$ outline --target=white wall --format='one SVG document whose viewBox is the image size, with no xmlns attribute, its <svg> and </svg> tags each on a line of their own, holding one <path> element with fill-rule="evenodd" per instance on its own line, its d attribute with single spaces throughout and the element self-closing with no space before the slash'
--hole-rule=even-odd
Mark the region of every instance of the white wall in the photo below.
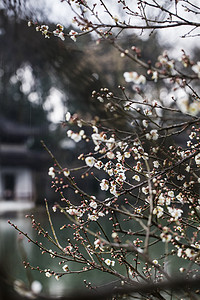
<svg viewBox="0 0 200 300">
<path fill-rule="evenodd" d="M 3 200 L 3 187 L 3 178 L 4 174 L 14 174 L 15 178 L 15 199 L 12 199 L 18 201 L 23 201 L 32 200 L 34 196 L 34 192 L 33 175 L 31 170 L 27 167 L 19 167 L 21 168 L 15 167 L 0 167 L 0 201 Z"/>
</svg>

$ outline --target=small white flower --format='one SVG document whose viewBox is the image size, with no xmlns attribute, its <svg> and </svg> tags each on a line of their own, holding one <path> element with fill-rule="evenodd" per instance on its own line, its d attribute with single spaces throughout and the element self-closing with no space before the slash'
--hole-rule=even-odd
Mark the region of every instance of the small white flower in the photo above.
<svg viewBox="0 0 200 300">
<path fill-rule="evenodd" d="M 100 184 L 101 190 L 103 190 L 107 191 L 109 188 L 109 184 L 108 180 L 104 179 L 103 178 Z"/>
<path fill-rule="evenodd" d="M 72 136 L 73 132 L 72 130 L 68 130 L 67 132 L 67 136 L 70 137 Z"/>
<path fill-rule="evenodd" d="M 174 191 L 168 191 L 168 196 L 172 198 L 174 197 Z"/>
<path fill-rule="evenodd" d="M 180 175 L 177 175 L 177 180 L 182 180 L 186 177 L 182 174 L 178 174 Z"/>
<path fill-rule="evenodd" d="M 183 205 L 183 196 L 181 192 L 176 196 L 176 199 L 182 203 Z"/>
<path fill-rule="evenodd" d="M 153 213 L 155 215 L 157 215 L 157 218 L 161 218 L 159 217 L 163 216 L 163 208 L 160 206 L 158 206 L 154 208 Z"/>
<path fill-rule="evenodd" d="M 98 168 L 96 169 L 101 169 L 103 166 L 103 162 L 101 161 L 96 161 L 94 165 L 94 167 Z"/>
<path fill-rule="evenodd" d="M 111 236 L 112 236 L 113 239 L 116 239 L 118 236 L 119 235 L 115 232 L 113 232 Z"/>
<path fill-rule="evenodd" d="M 155 81 L 153 82 L 157 82 L 158 78 L 158 72 L 156 71 L 155 70 L 152 74 L 152 79 Z"/>
<path fill-rule="evenodd" d="M 147 120 L 143 120 L 142 123 L 145 128 L 149 127 L 148 126 L 148 121 Z"/>
<path fill-rule="evenodd" d="M 154 259 L 152 262 L 155 264 L 158 264 L 158 260 Z"/>
<path fill-rule="evenodd" d="M 53 212 L 56 212 L 57 208 L 55 204 L 52 208 Z"/>
<path fill-rule="evenodd" d="M 160 164 L 159 163 L 158 161 L 153 161 L 154 168 L 158 168 Z"/>
<path fill-rule="evenodd" d="M 71 138 L 77 143 L 80 141 L 81 141 L 82 137 L 82 135 L 78 133 L 73 133 Z"/>
<path fill-rule="evenodd" d="M 47 276 L 48 278 L 52 276 L 52 275 L 49 271 L 45 271 L 46 278 Z"/>
<path fill-rule="evenodd" d="M 63 174 L 66 178 L 67 177 L 70 175 L 70 171 L 67 169 L 66 168 L 63 172 Z"/>
<path fill-rule="evenodd" d="M 55 258 L 55 257 L 54 253 L 52 249 L 49 249 L 50 256 L 51 258 Z"/>
<path fill-rule="evenodd" d="M 63 42 L 65 39 L 65 37 L 63 32 L 60 32 L 58 35 L 58 36 Z"/>
<path fill-rule="evenodd" d="M 168 207 L 168 210 L 171 215 L 174 219 L 175 220 L 177 221 L 181 216 L 183 212 L 183 210 L 174 208 Z"/>
<path fill-rule="evenodd" d="M 164 232 L 160 234 L 160 236 L 162 240 L 162 242 L 166 242 L 167 243 L 171 240 L 172 236 L 173 235 Z"/>
<path fill-rule="evenodd" d="M 96 239 L 94 242 L 95 249 L 99 248 L 99 249 L 103 251 L 102 246 L 103 248 L 102 241 L 100 239 Z"/>
<path fill-rule="evenodd" d="M 94 166 L 95 162 L 95 158 L 91 156 L 87 157 L 86 156 L 85 162 L 87 166 L 92 167 Z"/>
<path fill-rule="evenodd" d="M 149 190 L 148 186 L 146 187 L 142 187 L 142 191 L 146 196 L 149 192 Z"/>
<path fill-rule="evenodd" d="M 138 175 L 134 175 L 132 178 L 137 181 L 139 182 L 140 181 L 140 177 Z"/>
<path fill-rule="evenodd" d="M 189 136 L 190 139 L 194 139 L 196 136 L 196 132 L 191 132 Z"/>
<path fill-rule="evenodd" d="M 157 204 L 160 205 L 164 205 L 165 201 L 165 198 L 162 192 L 159 196 Z"/>
<path fill-rule="evenodd" d="M 76 42 L 76 37 L 78 33 L 76 31 L 72 30 L 69 32 L 69 34 L 71 39 L 75 42 Z"/>
<path fill-rule="evenodd" d="M 177 252 L 177 256 L 180 257 L 181 257 L 183 253 L 183 249 L 181 248 L 179 248 Z"/>
<path fill-rule="evenodd" d="M 92 200 L 90 203 L 90 208 L 91 206 L 94 210 L 95 209 L 97 208 L 97 204 L 96 201 Z"/>
<path fill-rule="evenodd" d="M 195 251 L 193 249 L 189 248 L 188 247 L 185 251 L 186 256 L 189 258 L 191 258 L 195 256 Z"/>
<path fill-rule="evenodd" d="M 55 178 L 55 171 L 54 167 L 50 167 L 48 173 L 48 175 L 52 177 L 53 178 Z"/>
<path fill-rule="evenodd" d="M 99 212 L 98 213 L 99 218 L 100 217 L 104 217 L 106 215 L 101 211 Z"/>
<path fill-rule="evenodd" d="M 114 159 L 115 158 L 115 154 L 111 151 L 108 151 L 107 154 L 106 154 L 108 159 Z"/>
<path fill-rule="evenodd" d="M 110 266 L 114 266 L 115 265 L 115 261 L 109 260 L 111 259 L 106 259 L 105 262 L 106 265 Z"/>
<path fill-rule="evenodd" d="M 64 265 L 62 268 L 64 272 L 65 270 L 65 272 L 69 271 L 69 269 L 68 265 Z"/>
<path fill-rule="evenodd" d="M 124 155 L 125 158 L 130 158 L 131 155 L 130 152 L 125 152 Z"/>
<path fill-rule="evenodd" d="M 190 166 L 189 165 L 185 168 L 186 172 L 190 172 Z"/>
<path fill-rule="evenodd" d="M 147 133 L 145 136 L 146 136 L 146 139 L 151 140 L 152 139 L 153 140 L 157 140 L 159 136 L 156 129 L 154 129 L 149 132 L 151 133 Z"/>
<path fill-rule="evenodd" d="M 93 214 L 88 214 L 88 219 L 92 221 L 97 221 L 99 217 L 97 215 Z"/>
</svg>

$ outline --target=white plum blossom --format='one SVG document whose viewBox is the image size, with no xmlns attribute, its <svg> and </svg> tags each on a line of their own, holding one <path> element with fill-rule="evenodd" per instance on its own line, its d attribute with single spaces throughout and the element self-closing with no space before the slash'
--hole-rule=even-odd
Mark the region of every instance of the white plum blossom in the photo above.
<svg viewBox="0 0 200 300">
<path fill-rule="evenodd" d="M 157 140 L 159 136 L 156 129 L 151 130 L 149 133 L 146 134 L 146 139 L 151 140 Z"/>
<path fill-rule="evenodd" d="M 149 123 L 147 120 L 143 120 L 142 123 L 145 128 L 149 127 L 148 126 L 148 122 Z"/>
<path fill-rule="evenodd" d="M 55 204 L 52 208 L 53 212 L 56 212 L 57 210 L 57 206 Z"/>
<path fill-rule="evenodd" d="M 55 178 L 55 171 L 54 167 L 50 167 L 48 173 L 48 175 L 52 177 L 53 178 Z"/>
<path fill-rule="evenodd" d="M 147 185 L 146 187 L 142 187 L 142 191 L 146 196 L 149 192 L 149 187 Z"/>
<path fill-rule="evenodd" d="M 133 179 L 139 182 L 140 180 L 139 174 L 138 176 L 137 174 L 133 176 L 132 179 Z"/>
<path fill-rule="evenodd" d="M 94 163 L 94 167 L 98 169 L 101 169 L 103 166 L 103 162 L 101 161 L 97 161 Z"/>
<path fill-rule="evenodd" d="M 87 166 L 92 167 L 94 166 L 95 162 L 96 161 L 94 157 L 90 156 L 89 156 L 85 158 L 85 162 Z"/>
<path fill-rule="evenodd" d="M 63 32 L 60 32 L 58 35 L 58 36 L 63 42 L 65 39 L 65 37 Z"/>
<path fill-rule="evenodd" d="M 106 154 L 108 159 L 114 159 L 115 158 L 115 154 L 111 151 L 108 151 L 107 154 Z"/>
<path fill-rule="evenodd" d="M 196 132 L 191 132 L 189 136 L 190 139 L 194 139 L 196 136 Z"/>
<path fill-rule="evenodd" d="M 180 175 L 177 175 L 177 180 L 182 180 L 186 177 L 182 174 L 178 174 Z"/>
<path fill-rule="evenodd" d="M 64 172 L 63 170 L 63 174 L 66 178 L 67 177 L 70 175 L 70 171 L 69 170 L 65 168 Z"/>
<path fill-rule="evenodd" d="M 160 205 L 164 205 L 165 201 L 165 198 L 162 192 L 159 196 L 157 204 Z"/>
<path fill-rule="evenodd" d="M 163 216 L 163 208 L 160 206 L 156 206 L 153 211 L 153 214 L 158 216 L 156 217 L 159 218 Z"/>
<path fill-rule="evenodd" d="M 117 150 L 116 155 L 117 161 L 120 162 L 123 158 L 122 154 L 118 151 Z"/>
<path fill-rule="evenodd" d="M 52 275 L 49 270 L 44 270 L 45 272 L 46 277 L 48 277 L 48 278 L 52 276 Z"/>
<path fill-rule="evenodd" d="M 176 199 L 183 204 L 183 196 L 181 192 L 176 196 Z"/>
<path fill-rule="evenodd" d="M 55 258 L 55 257 L 54 253 L 52 249 L 49 249 L 49 253 L 51 258 Z"/>
<path fill-rule="evenodd" d="M 69 132 L 70 136 L 68 135 L 68 136 L 72 138 L 70 139 L 73 139 L 77 144 L 80 140 L 81 142 L 82 136 L 82 132 L 77 133 L 71 132 Z M 66 133 L 68 134 L 68 132 Z"/>
<path fill-rule="evenodd" d="M 106 140 L 106 147 L 110 150 L 114 147 L 115 143 L 115 139 L 112 137 Z"/>
<path fill-rule="evenodd" d="M 75 42 L 76 42 L 76 36 L 79 34 L 75 31 L 73 30 L 72 29 L 69 33 L 71 39 Z"/>
<path fill-rule="evenodd" d="M 96 201 L 92 200 L 89 205 L 90 205 L 91 208 L 96 209 L 97 208 L 97 204 Z"/>
<path fill-rule="evenodd" d="M 179 248 L 177 252 L 177 256 L 180 257 L 183 255 L 183 249 L 181 248 Z"/>
<path fill-rule="evenodd" d="M 88 214 L 88 219 L 92 221 L 97 221 L 99 217 L 97 216 L 99 215 L 93 214 Z"/>
<path fill-rule="evenodd" d="M 96 145 L 100 145 L 103 140 L 102 139 L 100 135 L 101 134 L 95 133 L 94 132 L 91 136 L 92 139 L 94 144 Z"/>
<path fill-rule="evenodd" d="M 54 36 L 56 36 L 60 38 L 60 39 L 64 41 L 65 39 L 63 31 L 64 30 L 64 26 L 60 24 L 57 24 L 57 26 L 56 30 L 53 31 Z"/>
<path fill-rule="evenodd" d="M 105 262 L 106 265 L 114 267 L 113 266 L 115 265 L 115 261 L 109 260 L 111 259 L 106 259 Z"/>
<path fill-rule="evenodd" d="M 158 168 L 160 164 L 159 163 L 158 161 L 153 161 L 153 164 L 154 168 Z"/>
<path fill-rule="evenodd" d="M 155 70 L 152 74 L 152 79 L 155 81 L 153 82 L 157 82 L 158 78 L 158 72 L 156 71 Z"/>
<path fill-rule="evenodd" d="M 96 239 L 94 242 L 94 246 L 96 250 L 98 247 L 101 251 L 105 251 L 103 249 L 103 244 L 101 240 L 100 239 Z"/>
<path fill-rule="evenodd" d="M 116 187 L 116 185 L 115 181 L 113 181 L 111 182 L 110 193 L 112 194 L 116 197 L 117 197 L 121 194 L 117 191 Z"/>
<path fill-rule="evenodd" d="M 69 269 L 68 265 L 64 265 L 62 268 L 64 272 L 65 270 L 65 272 L 69 271 Z"/>
<path fill-rule="evenodd" d="M 185 168 L 186 172 L 190 172 L 190 166 L 189 165 Z"/>
<path fill-rule="evenodd" d="M 127 150 L 124 154 L 125 159 L 126 158 L 130 158 L 131 155 L 129 151 L 128 153 Z"/>
<path fill-rule="evenodd" d="M 109 188 L 109 184 L 108 180 L 104 179 L 103 178 L 100 184 L 101 190 L 103 190 L 107 191 Z"/>
<path fill-rule="evenodd" d="M 152 262 L 157 265 L 158 264 L 158 260 L 156 259 L 155 258 Z"/>
<path fill-rule="evenodd" d="M 74 216 L 74 215 L 78 217 L 82 217 L 83 215 L 83 214 L 82 210 L 74 207 L 70 207 L 66 209 L 66 212 L 70 215 Z"/>
<path fill-rule="evenodd" d="M 189 248 L 188 247 L 185 251 L 186 256 L 189 258 L 191 258 L 195 256 L 196 254 L 194 249 Z"/>
<path fill-rule="evenodd" d="M 168 196 L 172 198 L 174 197 L 174 191 L 168 191 Z"/>
<path fill-rule="evenodd" d="M 175 208 L 168 207 L 168 210 L 170 214 L 174 219 L 175 220 L 177 221 L 181 216 L 183 212 L 183 210 Z"/>
<path fill-rule="evenodd" d="M 172 235 L 168 233 L 162 232 L 160 235 L 160 236 L 162 240 L 162 242 L 168 243 L 168 241 L 169 243 L 172 237 Z"/>
</svg>

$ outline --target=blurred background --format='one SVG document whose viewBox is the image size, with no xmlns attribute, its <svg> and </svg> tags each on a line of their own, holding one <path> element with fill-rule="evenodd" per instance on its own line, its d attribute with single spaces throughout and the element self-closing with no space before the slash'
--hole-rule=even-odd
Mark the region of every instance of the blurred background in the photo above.
<svg viewBox="0 0 200 300">
<path fill-rule="evenodd" d="M 103 42 L 97 45 L 91 36 L 87 35 L 81 38 L 75 43 L 67 37 L 64 42 L 55 37 L 46 39 L 32 27 L 27 26 L 28 19 L 48 24 L 50 28 L 55 28 L 57 23 L 63 23 L 66 32 L 70 31 L 73 27 L 71 23 L 72 16 L 66 4 L 59 1 L 32 1 L 24 0 L 18 1 L 4 0 L 0 6 L 0 255 L 6 265 L 6 271 L 9 275 L 10 282 L 19 279 L 25 282 L 37 280 L 41 282 L 44 292 L 62 294 L 70 287 L 75 287 L 81 281 L 80 277 L 68 276 L 57 282 L 54 278 L 48 279 L 42 274 L 35 272 L 28 275 L 21 262 L 26 258 L 34 265 L 39 265 L 44 268 L 49 268 L 49 257 L 39 255 L 39 250 L 32 244 L 24 243 L 22 238 L 7 223 L 8 218 L 20 228 L 36 238 L 36 234 L 32 228 L 30 223 L 24 216 L 31 211 L 48 229 L 48 220 L 44 210 L 44 198 L 48 199 L 51 207 L 59 198 L 51 189 L 51 180 L 47 174 L 49 168 L 53 163 L 47 152 L 43 149 L 40 140 L 44 140 L 49 149 L 53 152 L 63 166 L 73 167 L 76 158 L 83 150 L 85 146 L 81 143 L 76 144 L 66 136 L 67 128 L 62 125 L 67 111 L 77 113 L 85 119 L 90 120 L 95 116 L 102 118 L 108 117 L 101 104 L 90 97 L 93 90 L 99 90 L 102 86 L 110 89 L 114 92 L 118 91 L 117 86 L 125 83 L 123 76 L 124 71 L 136 71 L 140 74 L 145 72 L 133 62 L 121 58 L 118 51 Z M 173 50 L 172 44 L 164 44 L 163 38 L 158 37 L 156 33 L 143 37 L 129 33 L 121 35 L 120 42 L 125 49 L 129 49 L 133 46 L 139 47 L 144 60 L 154 62 L 163 49 Z M 158 82 L 156 91 L 149 81 L 148 90 L 156 98 L 160 97 L 161 92 L 166 94 L 168 87 Z M 116 119 L 116 126 L 125 126 L 123 116 L 118 115 Z M 64 219 L 60 216 L 54 221 L 57 228 L 63 225 Z M 194 58 L 199 56 L 199 48 L 195 45 L 193 53 Z M 97 189 L 93 182 L 88 182 L 88 188 Z M 127 90 L 134 98 L 134 91 L 131 85 Z M 63 233 L 61 237 L 65 243 L 67 238 Z"/>
</svg>

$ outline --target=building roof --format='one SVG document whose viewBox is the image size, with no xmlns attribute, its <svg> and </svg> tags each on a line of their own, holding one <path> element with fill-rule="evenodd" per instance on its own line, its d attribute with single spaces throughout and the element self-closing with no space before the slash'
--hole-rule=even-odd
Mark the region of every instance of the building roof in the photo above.
<svg viewBox="0 0 200 300">
<path fill-rule="evenodd" d="M 2 116 L 0 116 L 0 139 L 1 141 L 4 140 L 12 142 L 13 141 L 23 141 L 27 139 L 28 137 L 33 136 L 39 135 L 41 132 L 41 128 L 34 126 L 30 126 L 23 124 L 18 123 L 7 119 Z"/>
</svg>

